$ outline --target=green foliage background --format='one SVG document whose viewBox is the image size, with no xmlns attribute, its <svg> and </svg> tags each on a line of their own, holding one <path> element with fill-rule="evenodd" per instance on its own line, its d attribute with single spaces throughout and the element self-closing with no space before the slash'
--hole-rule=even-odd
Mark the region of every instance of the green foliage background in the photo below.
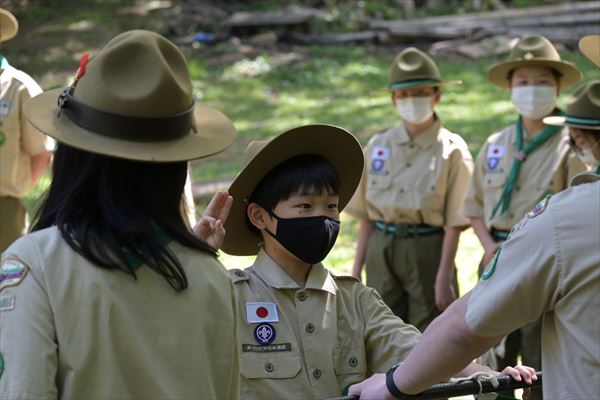
<svg viewBox="0 0 600 400">
<path fill-rule="evenodd" d="M 202 102 L 221 110 L 233 120 L 238 130 L 236 141 L 228 150 L 216 156 L 193 163 L 193 179 L 198 182 L 232 178 L 239 171 L 245 147 L 251 140 L 268 138 L 297 125 L 309 123 L 328 123 L 348 128 L 363 144 L 375 133 L 399 122 L 386 90 L 388 67 L 400 47 L 367 45 L 325 46 L 291 46 L 251 47 L 235 41 L 227 41 L 214 46 L 181 46 L 187 56 L 197 98 Z M 2 51 L 13 65 L 28 72 L 46 89 L 65 86 L 76 71 L 79 58 L 84 51 L 94 53 L 116 34 L 129 29 L 140 28 L 163 32 L 171 14 L 137 14 L 126 10 L 153 3 L 121 0 L 107 1 L 76 1 L 0 0 L 3 7 L 15 10 L 21 26 L 18 38 L 3 44 Z M 446 87 L 437 111 L 447 128 L 463 135 L 475 157 L 486 136 L 515 119 L 508 91 L 494 87 L 486 80 L 487 69 L 504 57 L 473 61 L 452 57 L 435 57 L 445 79 L 462 79 L 463 85 Z M 368 18 L 400 18 L 402 14 L 394 0 L 345 1 L 323 0 L 325 19 L 310 28 L 315 32 L 364 29 Z M 324 263 L 340 273 L 350 272 L 357 222 L 344 215 L 341 234 L 334 250 Z M 472 232 L 468 231 L 462 236 L 457 262 L 463 291 L 472 285 L 481 250 Z M 439 9 L 416 11 L 415 18 L 438 14 L 472 11 L 473 1 L 443 2 Z M 578 65 L 587 80 L 600 77 L 599 70 L 578 53 L 562 51 L 564 58 Z M 270 1 L 225 2 L 241 10 L 273 9 L 292 2 Z M 47 175 L 30 193 L 25 201 L 31 210 L 51 180 Z M 250 265 L 251 259 L 222 256 L 227 267 L 244 267 Z M 564 106 L 573 88 L 563 90 L 559 105 Z M 543 1 L 513 1 L 516 6 L 539 5 Z M 292 3 L 311 6 L 317 2 L 305 0 Z M 172 12 L 176 13 L 183 1 L 176 1 Z M 200 211 L 208 199 L 202 198 L 198 206 Z"/>
</svg>

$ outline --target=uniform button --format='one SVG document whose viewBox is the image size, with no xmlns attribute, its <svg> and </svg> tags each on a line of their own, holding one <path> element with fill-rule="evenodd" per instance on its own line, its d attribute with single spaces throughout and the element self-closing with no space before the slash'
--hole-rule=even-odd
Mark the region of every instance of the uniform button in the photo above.
<svg viewBox="0 0 600 400">
<path fill-rule="evenodd" d="M 264 364 L 265 371 L 269 372 L 269 373 L 274 371 L 274 369 L 275 369 L 273 364 L 269 362 L 268 362 Z"/>
<path fill-rule="evenodd" d="M 297 295 L 298 300 L 303 301 L 305 301 L 307 297 L 307 296 L 306 292 L 299 292 Z"/>
<path fill-rule="evenodd" d="M 435 186 L 431 186 L 431 191 L 435 191 Z"/>
<path fill-rule="evenodd" d="M 321 370 L 317 368 L 313 370 L 313 376 L 315 379 L 319 379 L 320 378 L 322 374 Z"/>
<path fill-rule="evenodd" d="M 410 167 L 412 165 L 410 163 L 406 163 L 406 167 Z"/>
<path fill-rule="evenodd" d="M 515 189 L 517 191 L 521 190 L 520 189 L 520 186 L 516 186 Z"/>
<path fill-rule="evenodd" d="M 313 333 L 315 329 L 314 325 L 312 323 L 308 323 L 305 327 L 306 332 L 311 333 Z"/>
<path fill-rule="evenodd" d="M 510 213 L 509 216 L 509 218 L 512 218 L 510 219 L 514 218 L 514 214 L 512 213 Z"/>
<path fill-rule="evenodd" d="M 358 365 L 358 361 L 357 358 L 353 357 L 351 357 L 348 362 L 349 366 L 353 368 L 357 366 Z"/>
<path fill-rule="evenodd" d="M 490 184 L 491 184 L 491 179 L 488 179 L 487 183 Z"/>
<path fill-rule="evenodd" d="M 404 193 L 404 189 L 402 188 L 400 188 L 400 193 Z"/>
<path fill-rule="evenodd" d="M 239 277 L 240 277 L 244 276 L 244 272 L 239 270 L 237 272 L 236 270 L 234 274 Z"/>
<path fill-rule="evenodd" d="M 414 144 L 411 143 L 409 146 L 409 148 L 413 149 L 415 147 Z"/>
</svg>

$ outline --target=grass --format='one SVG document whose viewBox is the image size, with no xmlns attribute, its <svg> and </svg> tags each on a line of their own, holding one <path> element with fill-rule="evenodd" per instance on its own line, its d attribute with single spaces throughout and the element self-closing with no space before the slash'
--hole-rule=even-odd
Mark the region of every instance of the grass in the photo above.
<svg viewBox="0 0 600 400">
<path fill-rule="evenodd" d="M 374 134 L 399 122 L 386 90 L 388 68 L 398 50 L 390 47 L 356 46 L 318 46 L 304 47 L 281 45 L 269 49 L 259 48 L 233 42 L 225 42 L 213 47 L 185 47 L 197 99 L 224 112 L 234 121 L 238 131 L 236 142 L 226 151 L 216 156 L 193 162 L 193 179 L 197 182 L 231 179 L 240 169 L 246 145 L 252 140 L 269 138 L 294 126 L 309 123 L 326 123 L 342 126 L 353 132 L 363 144 Z M 66 2 L 56 8 L 34 7 L 23 16 L 20 33 L 27 41 L 10 41 L 3 49 L 13 64 L 26 70 L 46 89 L 65 85 L 75 72 L 80 54 L 87 50 L 93 54 L 117 32 L 133 28 L 159 29 L 161 23 L 157 19 L 121 12 L 136 2 L 121 1 L 116 3 L 95 1 L 93 8 Z M 449 57 L 435 57 L 445 79 L 460 79 L 464 84 L 445 88 L 442 100 L 436 109 L 447 128 L 463 135 L 475 157 L 487 135 L 513 121 L 514 113 L 508 92 L 490 85 L 486 76 L 487 69 L 500 59 L 467 60 Z M 335 248 L 324 263 L 338 273 L 349 273 L 352 262 L 357 222 L 350 217 L 343 216 L 341 233 Z M 474 284 L 476 267 L 481 256 L 481 249 L 472 231 L 466 231 L 461 238 L 457 262 L 462 293 Z M 563 53 L 564 57 L 578 65 L 587 80 L 600 77 L 598 70 L 578 53 Z M 30 192 L 25 201 L 29 209 L 33 209 L 36 200 L 50 182 L 47 176 Z M 253 260 L 222 255 L 223 263 L 229 267 L 247 267 Z M 573 87 L 563 91 L 559 104 L 564 107 Z M 199 208 L 206 204 L 207 199 L 200 199 Z"/>
</svg>

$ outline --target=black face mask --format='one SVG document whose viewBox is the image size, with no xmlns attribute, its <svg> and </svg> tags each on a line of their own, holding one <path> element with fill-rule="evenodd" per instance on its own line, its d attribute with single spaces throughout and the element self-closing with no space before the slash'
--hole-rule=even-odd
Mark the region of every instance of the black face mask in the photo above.
<svg viewBox="0 0 600 400">
<path fill-rule="evenodd" d="M 278 221 L 276 234 L 274 234 L 267 229 L 266 231 L 285 248 L 296 257 L 308 264 L 315 264 L 320 262 L 325 258 L 332 248 L 338 236 L 341 221 L 324 216 L 320 216 L 300 218 L 281 218 L 271 212 L 269 213 Z"/>
</svg>

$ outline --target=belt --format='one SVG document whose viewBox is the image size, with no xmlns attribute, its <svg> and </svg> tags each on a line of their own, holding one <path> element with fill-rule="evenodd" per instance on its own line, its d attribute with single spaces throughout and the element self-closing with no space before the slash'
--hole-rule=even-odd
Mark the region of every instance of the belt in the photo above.
<svg viewBox="0 0 600 400">
<path fill-rule="evenodd" d="M 508 237 L 510 233 L 510 230 L 499 230 L 495 228 L 492 228 L 490 233 L 492 237 L 496 242 L 505 241 Z"/>
<path fill-rule="evenodd" d="M 374 225 L 377 230 L 388 233 L 393 234 L 399 237 L 407 237 L 427 235 L 439 233 L 444 232 L 444 229 L 441 227 L 435 227 L 430 225 L 424 224 L 403 224 L 405 223 L 398 224 L 388 223 L 381 221 L 375 221 Z"/>
</svg>

